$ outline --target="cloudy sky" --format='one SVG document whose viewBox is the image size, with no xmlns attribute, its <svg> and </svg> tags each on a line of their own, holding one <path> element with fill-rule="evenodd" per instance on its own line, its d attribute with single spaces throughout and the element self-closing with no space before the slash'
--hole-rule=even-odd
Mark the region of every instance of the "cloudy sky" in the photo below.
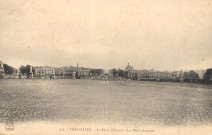
<svg viewBox="0 0 212 135">
<path fill-rule="evenodd" d="M 0 60 L 15 67 L 28 64 L 36 66 L 42 65 L 57 66 L 56 67 L 73 65 L 74 67 L 78 61 L 81 66 L 88 67 L 107 68 L 125 68 L 128 62 L 136 69 L 178 70 L 179 69 L 203 69 L 212 67 L 212 0 L 15 0 L 0 0 Z"/>
</svg>

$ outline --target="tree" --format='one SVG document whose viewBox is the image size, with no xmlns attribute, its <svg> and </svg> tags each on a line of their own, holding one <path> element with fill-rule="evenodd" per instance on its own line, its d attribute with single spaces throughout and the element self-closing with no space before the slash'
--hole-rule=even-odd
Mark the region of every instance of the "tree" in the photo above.
<svg viewBox="0 0 212 135">
<path fill-rule="evenodd" d="M 124 71 L 122 69 L 118 69 L 112 68 L 114 69 L 110 69 L 109 72 L 111 74 L 114 76 L 124 77 Z"/>
<path fill-rule="evenodd" d="M 188 76 L 189 74 L 189 78 L 190 80 L 199 79 L 199 76 L 195 71 L 191 70 L 190 72 L 189 70 Z"/>
<path fill-rule="evenodd" d="M 127 70 L 123 71 L 123 76 L 124 78 L 128 78 L 128 75 L 129 71 L 125 71 Z"/>
<path fill-rule="evenodd" d="M 25 74 L 25 66 L 22 66 L 18 69 L 20 69 L 21 74 Z"/>
<path fill-rule="evenodd" d="M 28 75 L 30 72 L 31 65 L 30 67 L 30 65 L 26 65 L 26 66 L 25 70 Z"/>
<path fill-rule="evenodd" d="M 28 77 L 29 79 L 30 71 L 31 66 L 29 65 L 25 65 L 27 66 L 21 66 L 20 69 L 21 74 L 26 74 L 27 75 L 27 79 Z"/>
<path fill-rule="evenodd" d="M 117 70 L 114 68 L 112 69 L 110 69 L 109 72 L 111 74 L 114 76 L 118 75 L 117 74 Z"/>
<path fill-rule="evenodd" d="M 4 70 L 6 75 L 7 74 L 13 74 L 14 73 L 16 69 L 11 66 L 7 65 L 8 64 L 3 64 Z"/>
<path fill-rule="evenodd" d="M 118 69 L 117 72 L 119 77 L 123 77 L 124 75 L 124 74 L 122 69 Z"/>
<path fill-rule="evenodd" d="M 208 69 L 207 69 L 203 77 L 203 80 L 208 83 L 208 82 L 212 82 L 212 68 Z"/>
<path fill-rule="evenodd" d="M 183 73 L 184 81 L 188 81 L 189 79 L 189 73 L 187 72 L 185 72 Z"/>
<path fill-rule="evenodd" d="M 104 73 L 104 70 L 102 69 L 91 69 L 90 74 L 99 76 L 100 75 Z"/>
</svg>

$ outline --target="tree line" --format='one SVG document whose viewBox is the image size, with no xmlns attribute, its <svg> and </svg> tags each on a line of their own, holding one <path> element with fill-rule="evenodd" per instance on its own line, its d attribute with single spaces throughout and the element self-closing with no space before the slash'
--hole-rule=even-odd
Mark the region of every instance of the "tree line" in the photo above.
<svg viewBox="0 0 212 135">
<path fill-rule="evenodd" d="M 189 72 L 185 72 L 183 73 L 184 81 L 185 82 L 195 82 L 199 80 L 200 79 L 199 76 L 195 71 L 191 70 Z"/>
<path fill-rule="evenodd" d="M 3 64 L 4 69 L 4 73 L 10 75 L 17 73 L 18 73 L 18 70 L 17 69 L 13 67 L 8 65 L 9 64 Z M 30 73 L 30 70 L 31 66 L 29 65 L 24 66 L 22 65 L 19 69 L 20 73 L 22 74 L 26 74 L 28 77 Z"/>
</svg>

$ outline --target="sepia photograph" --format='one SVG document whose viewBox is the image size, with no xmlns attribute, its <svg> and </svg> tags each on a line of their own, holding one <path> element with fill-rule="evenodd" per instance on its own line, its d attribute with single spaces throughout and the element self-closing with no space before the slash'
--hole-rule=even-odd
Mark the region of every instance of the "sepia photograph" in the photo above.
<svg viewBox="0 0 212 135">
<path fill-rule="evenodd" d="M 212 135 L 212 0 L 0 0 L 0 135 L 59 135 L 176 135 Z"/>
</svg>

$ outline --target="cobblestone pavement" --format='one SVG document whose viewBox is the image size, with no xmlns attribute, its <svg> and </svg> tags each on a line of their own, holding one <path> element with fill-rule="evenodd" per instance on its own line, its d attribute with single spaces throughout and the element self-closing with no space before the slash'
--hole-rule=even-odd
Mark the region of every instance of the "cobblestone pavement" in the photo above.
<svg viewBox="0 0 212 135">
<path fill-rule="evenodd" d="M 178 83 L 152 82 L 139 82 L 135 81 L 123 82 L 118 82 L 86 80 L 68 80 L 64 79 L 58 80 L 35 80 L 0 80 L 0 122 L 4 122 L 8 120 L 18 121 L 16 122 L 45 120 L 50 121 L 70 120 L 87 121 L 106 121 L 131 122 L 137 122 L 145 124 L 182 125 L 197 125 L 212 124 L 212 86 L 194 84 Z"/>
</svg>

